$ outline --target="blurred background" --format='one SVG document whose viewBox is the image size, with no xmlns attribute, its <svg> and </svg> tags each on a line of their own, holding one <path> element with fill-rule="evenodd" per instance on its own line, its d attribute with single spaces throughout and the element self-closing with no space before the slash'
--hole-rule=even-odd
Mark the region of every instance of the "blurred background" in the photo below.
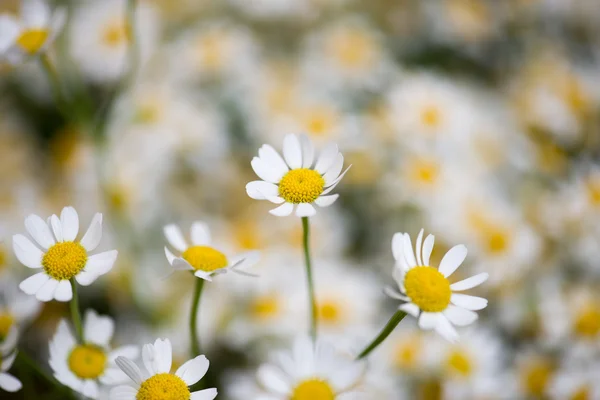
<svg viewBox="0 0 600 400">
<path fill-rule="evenodd" d="M 15 289 L 28 272 L 13 256 L 11 235 L 24 232 L 23 219 L 32 212 L 45 217 L 73 204 L 85 229 L 96 210 L 104 213 L 105 228 L 102 247 L 120 251 L 113 271 L 82 292 L 82 305 L 117 318 L 117 344 L 146 344 L 158 336 L 172 339 L 179 363 L 186 360 L 189 343 L 187 324 L 193 281 L 186 273 L 169 277 L 162 226 L 173 221 L 186 230 L 195 219 L 209 222 L 216 245 L 229 251 L 262 250 L 257 279 L 228 274 L 209 284 L 200 308 L 201 341 L 211 364 L 207 386 L 218 386 L 221 399 L 251 399 L 259 397 L 253 373 L 272 351 L 308 329 L 299 219 L 269 216 L 269 204 L 249 199 L 244 185 L 255 178 L 249 162 L 264 142 L 281 149 L 284 134 L 305 132 L 320 146 L 334 140 L 352 167 L 339 187 L 340 201 L 311 218 L 321 334 L 355 353 L 373 337 L 398 306 L 380 291 L 390 280 L 393 263 L 390 245 L 394 231 L 416 235 L 421 227 L 436 236 L 435 266 L 448 247 L 464 242 L 470 252 L 460 276 L 489 271 L 490 280 L 476 291 L 491 304 L 473 327 L 460 330 L 462 341 L 454 346 L 419 330 L 409 317 L 371 358 L 368 390 L 371 399 L 535 399 L 600 400 L 600 33 L 598 0 L 457 0 L 435 1 L 385 0 L 139 0 L 133 18 L 128 18 L 125 0 L 56 1 L 68 10 L 68 21 L 50 54 L 71 106 L 56 103 L 48 80 L 37 59 L 20 66 L 0 66 L 0 241 L 0 274 L 5 302 L 20 301 L 38 310 L 21 343 L 47 370 L 47 344 L 60 317 L 68 316 L 67 306 L 54 302 L 38 306 Z M 27 399 L 47 388 L 47 399 L 60 397 L 18 365 L 15 373 L 26 386 L 11 399 Z M 19 1 L 0 0 L 0 12 L 18 12 Z M 11 321 L 0 312 L 0 337 Z"/>
</svg>

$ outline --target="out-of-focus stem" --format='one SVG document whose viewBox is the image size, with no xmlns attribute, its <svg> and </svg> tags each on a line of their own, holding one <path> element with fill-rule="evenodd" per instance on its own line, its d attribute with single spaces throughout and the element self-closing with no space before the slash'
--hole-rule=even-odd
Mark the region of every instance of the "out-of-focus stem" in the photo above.
<svg viewBox="0 0 600 400">
<path fill-rule="evenodd" d="M 317 325 L 318 319 L 317 304 L 315 295 L 311 261 L 309 244 L 310 234 L 309 221 L 308 217 L 302 217 L 303 235 L 303 242 L 305 261 L 307 280 L 310 314 L 310 335 L 314 342 L 317 336 Z"/>
<path fill-rule="evenodd" d="M 72 299 L 70 302 L 70 309 L 72 321 L 75 328 L 76 336 L 78 342 L 83 344 L 83 330 L 80 311 L 79 306 L 78 294 L 77 285 L 74 278 L 70 280 L 72 288 Z"/>
<path fill-rule="evenodd" d="M 40 61 L 41 65 L 47 76 L 56 105 L 60 112 L 68 119 L 68 112 L 59 77 L 56 69 L 49 57 L 47 53 L 40 54 Z"/>
<path fill-rule="evenodd" d="M 197 324 L 199 309 L 200 300 L 205 280 L 200 278 L 195 278 L 196 281 L 195 288 L 190 315 L 190 323 L 189 327 L 190 331 L 191 353 L 192 358 L 194 358 L 200 354 L 201 350 L 200 343 L 198 335 L 198 328 Z"/>
</svg>

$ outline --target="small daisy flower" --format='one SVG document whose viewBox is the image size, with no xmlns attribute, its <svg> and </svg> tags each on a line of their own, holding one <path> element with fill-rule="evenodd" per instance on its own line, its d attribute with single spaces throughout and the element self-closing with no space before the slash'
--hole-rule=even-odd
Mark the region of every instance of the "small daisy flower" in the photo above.
<svg viewBox="0 0 600 400">
<path fill-rule="evenodd" d="M 15 281 L 11 277 L 0 283 L 0 342 L 6 338 L 12 327 L 20 327 L 30 322 L 38 315 L 41 308 L 41 303 L 34 298 L 25 294 L 18 289 Z"/>
<path fill-rule="evenodd" d="M 312 143 L 306 135 L 297 136 L 289 133 L 284 139 L 283 148 L 283 159 L 272 146 L 264 144 L 259 150 L 259 157 L 254 157 L 251 163 L 253 170 L 262 180 L 248 183 L 245 189 L 251 198 L 259 200 L 269 200 L 274 204 L 283 204 L 269 212 L 277 216 L 288 216 L 296 209 L 296 217 L 308 217 L 316 214 L 315 204 L 321 207 L 328 207 L 338 199 L 338 194 L 328 195 L 341 180 L 350 167 L 342 173 L 344 157 L 339 151 L 336 144 L 330 144 L 325 147 L 315 163 L 315 150 Z"/>
<path fill-rule="evenodd" d="M 257 373 L 257 378 L 260 384 L 269 394 L 269 399 L 276 400 L 324 400 L 343 399 L 358 393 L 357 388 L 361 384 L 365 374 L 365 364 L 361 362 L 354 362 L 351 358 L 337 352 L 332 346 L 319 340 L 315 346 L 309 338 L 298 338 L 294 343 L 292 353 L 279 353 L 276 358 L 277 364 L 266 364 L 260 367 Z"/>
<path fill-rule="evenodd" d="M 62 319 L 50 344 L 49 351 L 49 363 L 57 380 L 75 391 L 93 399 L 98 398 L 100 389 L 99 384 L 108 385 L 121 384 L 127 382 L 127 376 L 115 365 L 115 360 L 118 356 L 137 357 L 140 350 L 134 346 L 126 346 L 111 350 L 109 345 L 114 332 L 114 322 L 110 317 L 100 316 L 91 310 L 87 310 L 84 320 L 83 344 L 78 344 L 74 336 L 71 332 L 66 321 Z"/>
<path fill-rule="evenodd" d="M 184 363 L 174 374 L 170 373 L 172 365 L 172 353 L 171 342 L 167 339 L 157 339 L 154 344 L 145 344 L 142 353 L 144 365 L 148 372 L 143 374 L 138 366 L 126 357 L 118 357 L 116 361 L 119 366 L 134 382 L 135 386 L 119 386 L 111 390 L 109 398 L 121 400 L 154 400 L 158 399 L 181 400 L 213 400 L 217 394 L 217 389 L 213 388 L 190 392 L 189 387 L 198 382 L 206 373 L 209 367 L 209 362 L 205 356 L 201 355 Z M 164 396 L 168 391 L 168 397 Z"/>
<path fill-rule="evenodd" d="M 0 389 L 9 392 L 14 392 L 19 391 L 22 387 L 22 383 L 17 378 L 6 372 L 12 367 L 17 355 L 16 346 L 18 339 L 18 332 L 16 327 L 12 327 L 6 338 L 0 345 Z"/>
<path fill-rule="evenodd" d="M 391 297 L 405 302 L 399 309 L 417 318 L 420 328 L 427 330 L 433 329 L 448 340 L 453 342 L 458 340 L 458 334 L 452 325 L 465 326 L 474 322 L 478 316 L 473 310 L 480 310 L 486 307 L 488 302 L 483 298 L 458 293 L 454 293 L 475 287 L 486 281 L 488 277 L 488 273 L 482 273 L 452 284 L 447 278 L 462 264 L 468 252 L 464 245 L 456 245 L 446 253 L 437 269 L 429 265 L 430 257 L 434 243 L 434 235 L 428 235 L 423 241 L 423 230 L 421 230 L 417 238 L 415 253 L 412 248 L 412 243 L 408 233 L 395 233 L 392 242 L 392 249 L 396 264 L 393 274 L 395 280 L 400 289 L 400 293 L 389 287 L 384 290 Z"/>
<path fill-rule="evenodd" d="M 13 236 L 13 248 L 17 258 L 24 265 L 30 268 L 44 270 L 22 281 L 19 286 L 21 290 L 30 295 L 35 295 L 38 300 L 47 302 L 53 299 L 64 302 L 72 300 L 72 289 L 70 281 L 73 277 L 81 286 L 87 286 L 94 282 L 98 277 L 105 274 L 111 270 L 117 256 L 117 250 L 112 250 L 92 255 L 88 254 L 98 247 L 102 234 L 102 213 L 96 213 L 87 231 L 79 241 L 75 241 L 79 230 L 79 219 L 76 210 L 72 207 L 66 207 L 62 210 L 60 218 L 54 214 L 45 221 L 40 217 L 32 214 L 25 219 L 25 228 L 35 241 L 36 245 L 24 235 L 18 234 Z"/>
<path fill-rule="evenodd" d="M 240 268 L 248 267 L 256 263 L 259 257 L 259 253 L 255 251 L 243 253 L 229 258 L 221 251 L 211 246 L 211 234 L 207 224 L 197 221 L 191 225 L 190 233 L 191 245 L 184 238 L 179 227 L 173 224 L 168 225 L 163 228 L 165 236 L 170 245 L 181 253 L 180 256 L 176 256 L 165 246 L 165 252 L 167 259 L 174 270 L 187 270 L 194 271 L 195 276 L 208 281 L 212 281 L 212 275 L 217 275 L 232 271 L 242 275 L 253 275 L 240 270 Z"/>
<path fill-rule="evenodd" d="M 42 0 L 23 0 L 21 7 L 21 15 L 19 19 L 6 15 L 0 15 L 0 57 L 5 58 L 10 64 L 19 64 L 25 59 L 45 51 L 53 42 L 60 32 L 64 24 L 66 15 L 64 10 L 60 9 L 53 13 L 47 3 Z"/>
</svg>

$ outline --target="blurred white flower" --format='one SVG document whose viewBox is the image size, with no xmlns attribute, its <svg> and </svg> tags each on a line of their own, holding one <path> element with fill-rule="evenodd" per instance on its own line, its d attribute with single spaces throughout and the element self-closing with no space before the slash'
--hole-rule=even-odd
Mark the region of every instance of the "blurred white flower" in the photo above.
<svg viewBox="0 0 600 400">
<path fill-rule="evenodd" d="M 600 372 L 600 366 L 597 362 L 590 365 L 581 366 L 574 364 L 564 363 L 556 372 L 551 381 L 549 390 L 548 391 L 550 399 L 555 400 L 569 399 L 578 400 L 583 400 L 600 398 L 600 382 L 598 379 Z"/>
<path fill-rule="evenodd" d="M 28 268 L 44 270 L 22 281 L 19 286 L 24 292 L 30 295 L 35 295 L 38 300 L 46 302 L 53 299 L 64 302 L 72 300 L 72 289 L 70 280 L 74 278 L 81 286 L 87 286 L 91 284 L 100 276 L 105 274 L 111 270 L 117 256 L 117 250 L 108 251 L 92 255 L 88 254 L 98 246 L 102 236 L 102 214 L 96 213 L 87 231 L 79 241 L 75 241 L 79 230 L 79 217 L 74 207 L 64 207 L 60 217 L 53 215 L 46 222 L 39 216 L 32 214 L 25 219 L 25 226 L 28 232 L 35 241 L 37 246 L 29 239 L 21 234 L 13 235 L 13 249 L 20 262 Z"/>
<path fill-rule="evenodd" d="M 127 376 L 116 366 L 115 361 L 118 356 L 125 356 L 131 358 L 137 358 L 140 350 L 134 346 L 125 346 L 113 350 L 110 346 L 114 331 L 114 322 L 110 317 L 100 316 L 92 310 L 87 310 L 83 322 L 83 343 L 79 345 L 70 330 L 66 321 L 61 320 L 54 336 L 50 342 L 49 363 L 57 380 L 77 392 L 82 394 L 86 397 L 94 399 L 98 398 L 100 389 L 99 383 L 103 385 L 113 385 L 127 382 Z"/>
<path fill-rule="evenodd" d="M 7 372 L 12 366 L 17 356 L 17 352 L 16 347 L 19 335 L 17 329 L 13 326 L 9 331 L 7 335 L 0 343 L 0 389 L 9 392 L 14 392 L 19 391 L 22 387 L 22 383 L 12 375 Z"/>
<path fill-rule="evenodd" d="M 18 290 L 18 286 L 13 278 L 7 277 L 0 280 L 0 342 L 5 339 L 12 328 L 15 327 L 21 328 L 33 320 L 39 314 L 41 307 L 41 303 L 37 301 L 34 297 L 29 296 Z"/>
</svg>

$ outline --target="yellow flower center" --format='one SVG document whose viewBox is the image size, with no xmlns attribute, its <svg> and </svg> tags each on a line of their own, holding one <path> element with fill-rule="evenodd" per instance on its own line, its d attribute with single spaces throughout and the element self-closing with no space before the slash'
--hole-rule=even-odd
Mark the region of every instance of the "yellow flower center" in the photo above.
<svg viewBox="0 0 600 400">
<path fill-rule="evenodd" d="M 529 366 L 525 371 L 522 381 L 524 388 L 529 395 L 540 397 L 544 395 L 548 383 L 552 374 L 552 368 L 550 364 L 544 361 L 540 361 Z"/>
<path fill-rule="evenodd" d="M 329 107 L 323 106 L 313 106 L 315 107 L 310 107 L 303 111 L 302 119 L 303 119 L 305 128 L 311 136 L 324 136 L 333 130 L 334 127 L 338 118 L 337 113 Z"/>
<path fill-rule="evenodd" d="M 332 400 L 335 398 L 335 394 L 333 390 L 330 385 L 326 382 L 318 379 L 311 379 L 302 382 L 295 388 L 293 392 L 290 400 Z"/>
<path fill-rule="evenodd" d="M 596 337 L 600 332 L 600 308 L 592 306 L 589 306 L 581 312 L 576 318 L 575 323 L 574 330 L 578 335 L 590 338 Z"/>
<path fill-rule="evenodd" d="M 185 251 L 181 256 L 196 270 L 200 270 L 206 272 L 211 272 L 226 267 L 228 263 L 228 261 L 225 255 L 217 250 L 207 246 L 192 246 Z"/>
<path fill-rule="evenodd" d="M 7 258 L 7 253 L 4 248 L 3 245 L 0 244 L 0 269 L 4 268 L 6 266 L 8 257 Z"/>
<path fill-rule="evenodd" d="M 452 351 L 447 360 L 447 365 L 451 372 L 466 377 L 470 376 L 473 370 L 473 366 L 471 361 L 467 354 L 460 350 Z"/>
<path fill-rule="evenodd" d="M 410 369 L 415 368 L 419 357 L 422 351 L 422 341 L 420 336 L 414 335 L 402 341 L 395 346 L 394 353 L 394 365 L 399 368 L 404 369 Z"/>
<path fill-rule="evenodd" d="M 102 39 L 105 45 L 112 47 L 116 47 L 123 44 L 127 43 L 130 39 L 131 34 L 131 30 L 128 24 L 125 20 L 118 19 L 109 23 L 105 28 L 102 35 Z"/>
<path fill-rule="evenodd" d="M 505 252 L 508 247 L 509 243 L 509 239 L 508 235 L 504 232 L 497 230 L 499 231 L 493 231 L 488 233 L 488 248 L 491 253 L 498 254 Z"/>
<path fill-rule="evenodd" d="M 419 266 L 412 269 L 406 274 L 404 283 L 407 295 L 422 311 L 429 312 L 440 312 L 446 309 L 450 302 L 451 292 L 449 281 L 435 268 L 428 266 Z"/>
<path fill-rule="evenodd" d="M 334 301 L 330 300 L 322 302 L 318 306 L 318 313 L 319 319 L 323 322 L 328 325 L 333 325 L 341 321 L 342 312 L 338 303 Z"/>
<path fill-rule="evenodd" d="M 216 72 L 222 70 L 226 60 L 226 50 L 228 38 L 223 32 L 215 32 L 207 34 L 199 40 L 200 58 L 201 62 L 209 71 Z"/>
<path fill-rule="evenodd" d="M 9 331 L 12 326 L 14 322 L 14 318 L 10 313 L 6 312 L 0 312 L 0 341 L 2 341 L 8 335 Z"/>
<path fill-rule="evenodd" d="M 322 176 L 315 170 L 304 168 L 290 170 L 290 171 L 285 174 L 279 183 L 279 194 L 286 202 L 295 204 L 306 203 L 311 203 L 320 196 L 324 189 L 325 182 Z"/>
<path fill-rule="evenodd" d="M 364 33 L 357 29 L 353 29 L 345 32 L 341 32 L 332 39 L 330 46 L 330 51 L 341 66 L 347 68 L 368 68 L 375 59 L 376 51 L 376 45 L 371 38 Z"/>
<path fill-rule="evenodd" d="M 136 400 L 189 400 L 191 395 L 189 389 L 183 380 L 175 375 L 167 373 L 160 373 L 151 377 L 142 383 L 136 396 Z"/>
<path fill-rule="evenodd" d="M 422 110 L 421 115 L 421 120 L 422 124 L 429 128 L 437 128 L 441 124 L 442 116 L 440 110 L 435 106 L 427 106 Z"/>
<path fill-rule="evenodd" d="M 586 385 L 575 392 L 570 398 L 570 400 L 590 400 L 592 399 L 589 386 Z"/>
<path fill-rule="evenodd" d="M 274 317 L 279 312 L 280 308 L 279 300 L 276 296 L 273 295 L 269 296 L 263 296 L 255 299 L 251 306 L 251 310 L 250 311 L 252 316 L 257 319 L 264 320 Z"/>
<path fill-rule="evenodd" d="M 36 53 L 45 43 L 49 35 L 48 30 L 44 29 L 30 29 L 22 32 L 21 35 L 17 38 L 16 42 L 19 47 L 27 53 L 31 55 Z"/>
<path fill-rule="evenodd" d="M 423 184 L 430 185 L 435 183 L 439 177 L 440 169 L 439 165 L 435 162 L 430 160 L 420 159 L 414 161 L 409 167 L 409 173 L 412 180 L 418 184 Z"/>
<path fill-rule="evenodd" d="M 49 248 L 42 260 L 42 265 L 46 273 L 55 280 L 68 280 L 75 276 L 85 267 L 87 260 L 87 253 L 85 249 L 80 243 L 74 242 L 60 242 Z"/>
<path fill-rule="evenodd" d="M 595 179 L 587 183 L 587 188 L 589 201 L 592 206 L 599 207 L 600 205 L 600 179 Z"/>
<path fill-rule="evenodd" d="M 68 362 L 70 370 L 78 377 L 82 379 L 96 379 L 104 373 L 107 361 L 107 356 L 103 350 L 99 347 L 94 345 L 77 345 L 72 351 L 69 357 Z"/>
</svg>

